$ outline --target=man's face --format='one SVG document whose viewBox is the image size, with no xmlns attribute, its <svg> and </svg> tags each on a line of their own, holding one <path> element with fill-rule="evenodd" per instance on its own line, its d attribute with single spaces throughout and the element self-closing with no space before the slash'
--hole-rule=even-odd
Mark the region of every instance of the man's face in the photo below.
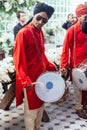
<svg viewBox="0 0 87 130">
<path fill-rule="evenodd" d="M 72 22 L 74 21 L 72 13 L 71 15 L 69 15 L 68 19 L 71 23 Z"/>
<path fill-rule="evenodd" d="M 32 22 L 32 23 L 36 28 L 41 29 L 43 25 L 47 23 L 48 21 L 48 17 L 46 13 L 45 12 L 41 12 L 35 15 L 34 16 Z"/>
<path fill-rule="evenodd" d="M 83 15 L 82 16 L 78 18 L 78 19 L 81 25 L 85 19 L 85 16 L 87 16 L 87 14 Z"/>
<path fill-rule="evenodd" d="M 26 14 L 24 13 L 20 13 L 20 16 L 19 21 L 23 23 L 26 21 Z"/>
</svg>

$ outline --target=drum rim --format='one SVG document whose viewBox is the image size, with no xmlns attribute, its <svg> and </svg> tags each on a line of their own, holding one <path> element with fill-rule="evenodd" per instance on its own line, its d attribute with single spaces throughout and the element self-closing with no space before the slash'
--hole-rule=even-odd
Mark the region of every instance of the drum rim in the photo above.
<svg viewBox="0 0 87 130">
<path fill-rule="evenodd" d="M 81 85 L 78 78 L 76 78 L 76 76 L 75 76 L 76 74 L 74 76 L 74 73 L 76 73 L 77 70 L 79 72 L 79 74 L 82 72 L 83 77 L 84 76 L 84 72 L 82 70 L 85 68 L 80 69 L 80 67 L 79 68 L 74 68 L 72 72 L 72 77 L 74 82 L 74 81 L 77 86 L 81 90 L 87 91 L 87 88 L 85 87 L 84 86 L 87 86 L 83 84 L 83 85 Z M 86 80 L 86 77 L 85 77 L 85 80 Z M 85 82 L 85 81 L 84 82 Z M 83 87 L 82 87 L 83 86 Z"/>
<path fill-rule="evenodd" d="M 63 78 L 62 78 L 60 74 L 59 76 L 57 72 L 45 72 L 39 76 L 36 81 L 38 82 L 38 79 L 42 76 L 46 74 L 53 74 L 59 78 L 61 78 L 62 81 L 63 79 L 63 87 L 61 93 L 62 91 L 61 95 L 58 96 L 60 97 L 56 96 L 58 97 L 54 97 L 56 98 L 54 99 L 45 100 L 43 97 L 43 99 L 39 96 L 41 95 L 38 95 L 37 91 L 37 87 L 36 89 L 37 85 L 35 85 L 35 91 L 37 95 L 42 101 L 47 102 L 54 102 L 60 99 L 63 95 L 65 91 L 65 82 Z"/>
</svg>

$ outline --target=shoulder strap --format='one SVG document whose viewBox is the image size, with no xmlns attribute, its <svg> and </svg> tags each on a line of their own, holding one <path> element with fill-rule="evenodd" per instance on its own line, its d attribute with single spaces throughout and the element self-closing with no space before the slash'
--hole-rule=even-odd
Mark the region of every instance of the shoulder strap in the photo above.
<svg viewBox="0 0 87 130">
<path fill-rule="evenodd" d="M 37 45 L 35 37 L 33 31 L 30 29 L 34 42 L 35 46 L 38 56 L 39 60 L 40 60 L 40 64 L 43 66 L 43 62 L 41 56 L 39 48 Z M 42 67 L 43 72 L 45 70 L 43 69 L 44 67 Z"/>
<path fill-rule="evenodd" d="M 74 50 L 73 51 L 74 55 L 73 53 L 74 59 L 74 69 L 76 66 L 76 30 L 74 26 Z"/>
</svg>

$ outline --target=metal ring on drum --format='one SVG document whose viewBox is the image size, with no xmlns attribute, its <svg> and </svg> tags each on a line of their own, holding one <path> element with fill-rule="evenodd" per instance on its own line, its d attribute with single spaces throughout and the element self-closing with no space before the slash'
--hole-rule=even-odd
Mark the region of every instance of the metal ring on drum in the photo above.
<svg viewBox="0 0 87 130">
<path fill-rule="evenodd" d="M 35 86 L 35 91 L 37 95 L 42 101 L 47 102 L 54 102 L 59 100 L 63 95 L 65 91 L 65 81 L 64 80 L 61 76 L 61 75 L 55 72 L 48 72 L 44 73 L 38 77 L 38 78 L 36 82 L 37 84 Z"/>
</svg>

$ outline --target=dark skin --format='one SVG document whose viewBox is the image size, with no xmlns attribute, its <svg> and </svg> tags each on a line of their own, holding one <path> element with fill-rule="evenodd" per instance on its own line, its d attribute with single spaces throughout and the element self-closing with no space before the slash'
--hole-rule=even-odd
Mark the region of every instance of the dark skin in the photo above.
<svg viewBox="0 0 87 130">
<path fill-rule="evenodd" d="M 35 18 L 39 15 L 44 18 L 47 19 L 48 19 L 48 17 L 46 13 L 45 12 L 41 12 L 35 15 L 34 16 L 32 22 L 32 23 L 36 28 L 40 29 L 46 24 L 42 22 L 44 21 L 42 20 L 39 21 Z"/>
</svg>

